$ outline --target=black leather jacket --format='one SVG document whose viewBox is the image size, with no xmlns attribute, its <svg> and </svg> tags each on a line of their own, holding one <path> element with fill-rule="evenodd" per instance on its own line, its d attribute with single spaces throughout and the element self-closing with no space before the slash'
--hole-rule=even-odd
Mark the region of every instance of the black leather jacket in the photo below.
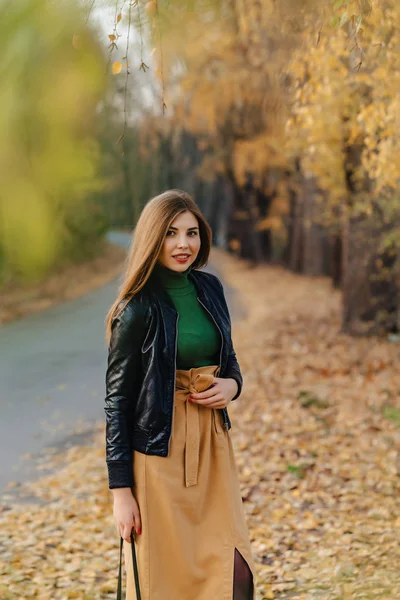
<svg viewBox="0 0 400 600">
<path fill-rule="evenodd" d="M 172 301 L 152 274 L 143 288 L 131 299 L 112 323 L 112 332 L 108 353 L 108 365 L 106 373 L 106 395 L 104 408 L 106 415 L 106 457 L 110 489 L 133 486 L 132 449 L 149 455 L 167 456 L 169 452 L 174 400 L 178 322 L 179 316 Z M 198 294 L 198 300 L 211 315 L 221 333 L 220 362 L 219 378 L 235 378 L 238 385 L 238 390 L 232 401 L 240 395 L 242 387 L 242 376 L 231 339 L 231 321 L 222 285 L 218 277 L 208 272 L 192 269 L 188 276 L 195 286 Z M 225 406 L 222 411 L 224 425 L 227 430 L 232 428 L 228 412 Z"/>
</svg>

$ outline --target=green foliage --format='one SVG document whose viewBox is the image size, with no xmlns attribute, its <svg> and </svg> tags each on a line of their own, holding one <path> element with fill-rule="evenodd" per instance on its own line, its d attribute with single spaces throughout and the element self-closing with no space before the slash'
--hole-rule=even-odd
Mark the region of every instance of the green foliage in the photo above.
<svg viewBox="0 0 400 600">
<path fill-rule="evenodd" d="M 394 406 L 389 405 L 385 405 L 383 411 L 383 416 L 388 419 L 393 421 L 396 425 L 400 425 L 400 409 Z"/>
<path fill-rule="evenodd" d="M 293 474 L 300 479 L 302 479 L 306 476 L 305 475 L 304 467 L 300 465 L 301 466 L 291 465 L 287 465 L 287 471 Z"/>
<path fill-rule="evenodd" d="M 99 149 L 91 133 L 96 105 L 104 87 L 104 61 L 101 51 L 88 30 L 84 28 L 76 35 L 77 25 L 83 18 L 72 2 L 50 3 L 46 0 L 20 0 L 16 2 L 3 4 L 0 10 L 0 29 L 3 45 L 0 73 L 2 84 L 0 91 L 0 172 L 2 184 L 0 198 L 0 254 L 3 264 L 3 273 L 18 275 L 26 279 L 37 279 L 62 258 L 62 254 L 87 241 L 94 232 L 101 230 L 99 215 L 94 212 L 89 195 L 102 184 L 96 175 L 99 156 Z"/>
<path fill-rule="evenodd" d="M 106 183 L 95 195 L 95 202 L 101 209 L 104 219 L 106 228 L 119 227 L 134 227 L 142 208 L 152 194 L 160 191 L 160 177 L 155 171 L 157 149 L 144 153 L 140 146 L 140 138 L 138 126 L 127 123 L 122 142 L 116 145 L 116 141 L 120 135 L 123 124 L 113 106 L 105 103 L 99 114 L 97 135 L 100 149 L 100 168 Z"/>
</svg>

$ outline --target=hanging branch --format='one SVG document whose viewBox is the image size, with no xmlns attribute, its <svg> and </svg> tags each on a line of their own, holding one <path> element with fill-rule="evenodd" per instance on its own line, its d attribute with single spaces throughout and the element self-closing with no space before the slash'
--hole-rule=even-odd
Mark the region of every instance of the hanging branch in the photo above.
<svg viewBox="0 0 400 600">
<path fill-rule="evenodd" d="M 158 0 L 155 0 L 157 26 L 159 42 L 160 50 L 160 68 L 162 87 L 162 105 L 163 115 L 165 115 L 165 110 L 167 107 L 164 100 L 165 87 L 164 80 L 163 56 L 163 49 L 161 32 L 160 21 L 159 13 Z"/>
<path fill-rule="evenodd" d="M 79 48 L 81 43 L 81 36 L 88 23 L 92 10 L 96 1 L 97 0 L 91 0 L 91 2 L 85 20 L 83 24 L 81 23 L 77 30 L 77 32 L 73 35 L 72 40 L 72 44 L 76 50 Z"/>
<path fill-rule="evenodd" d="M 141 63 L 139 69 L 139 70 L 143 70 L 145 72 L 149 68 L 145 62 L 144 64 L 143 55 L 144 46 L 143 39 L 143 35 L 141 17 L 140 7 L 139 3 L 137 3 L 138 15 L 138 23 L 140 39 L 140 45 Z"/>
<path fill-rule="evenodd" d="M 86 18 L 85 22 L 85 26 L 86 26 L 88 22 L 93 8 L 96 1 L 97 0 L 92 0 Z"/>
<path fill-rule="evenodd" d="M 127 38 L 125 58 L 124 56 L 123 59 L 126 60 L 126 73 L 124 91 L 124 120 L 123 129 L 121 134 L 116 143 L 117 144 L 124 140 L 125 133 L 127 125 L 127 99 L 128 79 L 130 74 L 129 67 L 128 58 L 130 38 L 131 22 L 131 12 L 132 6 L 136 5 L 138 2 L 133 3 L 129 2 L 128 21 L 128 25 Z M 125 149 L 123 146 L 123 154 L 125 153 Z"/>
<path fill-rule="evenodd" d="M 116 0 L 115 6 L 114 23 L 113 33 L 108 36 L 110 40 L 109 51 L 109 58 L 106 67 L 106 74 L 108 73 L 112 58 L 112 54 L 114 49 L 118 49 L 117 42 L 118 38 L 120 38 L 122 34 L 119 34 L 117 30 L 118 23 L 122 20 L 122 16 L 121 12 L 125 3 L 124 1 L 119 11 L 118 8 L 118 4 L 119 0 Z"/>
</svg>

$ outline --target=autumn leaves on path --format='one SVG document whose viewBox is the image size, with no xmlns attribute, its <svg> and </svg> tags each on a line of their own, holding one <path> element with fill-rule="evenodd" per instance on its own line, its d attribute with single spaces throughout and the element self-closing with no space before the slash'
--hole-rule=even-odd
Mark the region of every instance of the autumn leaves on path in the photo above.
<svg viewBox="0 0 400 600">
<path fill-rule="evenodd" d="M 212 258 L 227 285 L 237 290 L 237 300 L 247 314 L 242 320 L 233 322 L 233 340 L 245 380 L 241 397 L 228 406 L 232 422 L 231 431 L 257 571 L 258 599 L 334 600 L 399 598 L 400 472 L 400 407 L 399 344 L 385 340 L 353 338 L 340 334 L 340 293 L 332 290 L 329 280 L 301 277 L 276 267 L 263 266 L 251 269 L 220 250 L 213 249 Z M 112 497 L 108 489 L 104 451 L 104 424 L 95 429 L 92 447 L 76 447 L 48 460 L 57 473 L 23 485 L 27 497 L 37 498 L 29 504 L 18 504 L 10 497 L 0 498 L 0 597 L 9 600 L 22 598 L 99 600 L 115 598 L 118 562 L 118 542 L 112 515 Z"/>
<path fill-rule="evenodd" d="M 247 319 L 233 325 L 233 338 L 244 376 L 243 395 L 230 406 L 237 460 L 258 575 L 259 598 L 344 600 L 400 598 L 399 548 L 400 522 L 400 403 L 399 344 L 376 338 L 353 338 L 340 334 L 340 292 L 332 290 L 329 279 L 299 277 L 282 269 L 265 266 L 250 270 L 241 262 L 239 266 L 223 253 L 217 252 L 227 283 L 240 289 L 242 303 L 248 311 Z"/>
</svg>

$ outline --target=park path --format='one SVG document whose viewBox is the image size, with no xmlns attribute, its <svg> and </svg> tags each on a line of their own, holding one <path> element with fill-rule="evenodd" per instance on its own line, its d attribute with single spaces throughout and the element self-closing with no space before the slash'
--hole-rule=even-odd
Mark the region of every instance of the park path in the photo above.
<svg viewBox="0 0 400 600">
<path fill-rule="evenodd" d="M 116 297 L 118 281 L 114 280 L 106 285 L 78 298 L 2 326 L 0 330 L 0 379 L 1 383 L 0 404 L 0 494 L 11 480 L 17 483 L 39 477 L 41 472 L 34 469 L 34 464 L 40 463 L 43 452 L 50 447 L 60 451 L 75 444 L 90 441 L 94 423 L 104 419 L 103 401 L 105 389 L 105 374 L 107 354 L 104 336 L 104 321 L 107 310 Z M 127 248 L 131 234 L 113 231 L 106 235 L 110 241 Z M 234 317 L 235 309 L 232 290 L 226 288 L 227 299 Z M 204 270 L 213 272 L 222 278 L 215 264 L 210 264 Z"/>
<path fill-rule="evenodd" d="M 231 433 L 243 501 L 257 573 L 257 600 L 335 600 L 347 598 L 375 600 L 399 597 L 400 578 L 397 566 L 400 559 L 398 539 L 400 528 L 400 410 L 398 402 L 400 386 L 398 343 L 382 338 L 353 338 L 341 332 L 341 296 L 328 279 L 296 275 L 278 266 L 262 265 L 253 268 L 225 251 L 213 248 L 212 257 L 221 272 L 234 319 L 233 338 L 245 383 L 240 399 L 230 405 Z M 95 382 L 101 392 L 95 401 L 95 407 L 89 444 L 75 440 L 74 448 L 44 455 L 39 480 L 25 482 L 0 499 L 0 597 L 6 600 L 37 595 L 54 600 L 64 598 L 67 587 L 71 595 L 92 600 L 115 597 L 118 549 L 104 457 L 103 385 L 105 357 L 102 352 Z M 233 304 L 242 306 L 246 313 L 239 314 Z M 238 292 L 232 297 L 227 282 Z M 98 319 L 93 326 L 95 332 L 101 329 Z M 70 376 L 71 367 L 60 370 Z M 89 404 L 89 394 L 81 396 Z"/>
</svg>

